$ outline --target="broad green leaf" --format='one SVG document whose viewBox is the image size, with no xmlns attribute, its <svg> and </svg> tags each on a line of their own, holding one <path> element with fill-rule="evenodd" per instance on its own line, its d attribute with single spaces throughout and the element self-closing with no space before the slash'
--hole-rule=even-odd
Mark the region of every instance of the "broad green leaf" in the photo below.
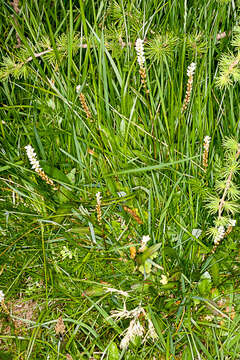
<svg viewBox="0 0 240 360">
<path fill-rule="evenodd" d="M 115 342 L 113 342 L 109 345 L 108 352 L 108 360 L 118 360 L 120 355 L 118 348 Z"/>
</svg>

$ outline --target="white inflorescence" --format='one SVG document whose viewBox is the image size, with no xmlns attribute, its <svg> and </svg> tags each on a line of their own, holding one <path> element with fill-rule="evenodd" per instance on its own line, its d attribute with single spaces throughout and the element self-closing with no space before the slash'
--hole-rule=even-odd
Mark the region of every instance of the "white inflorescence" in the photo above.
<svg viewBox="0 0 240 360">
<path fill-rule="evenodd" d="M 2 290 L 0 290 L 0 302 L 4 301 L 4 294 Z"/>
<path fill-rule="evenodd" d="M 37 159 L 36 154 L 33 147 L 30 145 L 25 146 L 25 147 L 28 158 L 32 166 L 32 169 L 47 183 L 52 186 L 54 190 L 57 190 L 57 187 L 54 186 L 54 182 L 50 179 L 48 177 L 45 173 L 40 166 L 39 162 Z"/>
<path fill-rule="evenodd" d="M 101 192 L 97 192 L 96 195 L 97 204 L 100 205 L 101 205 L 101 200 L 102 196 L 101 198 Z"/>
<path fill-rule="evenodd" d="M 33 147 L 31 145 L 27 145 L 26 147 L 25 145 L 26 152 L 29 160 L 32 166 L 32 170 L 33 169 L 37 172 L 42 171 L 41 167 L 40 166 L 39 162 L 36 157 L 36 153 L 34 151 Z"/>
<path fill-rule="evenodd" d="M 141 243 L 141 247 L 139 248 L 139 252 L 144 252 L 144 251 L 146 248 L 147 243 L 150 239 L 150 236 L 148 235 L 144 235 L 142 238 Z"/>
<path fill-rule="evenodd" d="M 77 94 L 80 94 L 81 86 L 82 85 L 78 85 L 77 84 L 76 89 Z"/>
<path fill-rule="evenodd" d="M 204 139 L 204 149 L 208 150 L 209 149 L 209 145 L 211 140 L 211 137 L 209 136 L 205 136 Z"/>
<path fill-rule="evenodd" d="M 72 252 L 65 246 L 64 245 L 60 253 L 62 258 L 62 260 L 66 259 L 67 257 L 71 260 L 73 256 Z"/>
<path fill-rule="evenodd" d="M 158 337 L 157 333 L 156 332 L 153 324 L 151 320 L 148 318 L 148 326 L 149 334 L 152 339 L 152 340 L 156 340 Z"/>
<path fill-rule="evenodd" d="M 232 219 L 229 219 L 229 224 L 228 225 L 232 227 L 234 227 L 236 224 L 236 220 Z"/>
<path fill-rule="evenodd" d="M 218 234 L 215 236 L 214 240 L 214 244 L 219 244 L 219 242 L 223 239 L 225 234 L 225 230 L 223 226 L 219 226 L 218 229 Z"/>
<path fill-rule="evenodd" d="M 204 170 L 205 172 L 208 166 L 208 159 L 209 147 L 211 139 L 211 137 L 210 136 L 206 136 L 204 137 L 204 141 L 203 148 L 204 146 L 203 161 Z"/>
<path fill-rule="evenodd" d="M 192 77 L 194 74 L 196 67 L 196 62 L 195 64 L 194 62 L 190 64 L 187 69 L 187 75 L 188 77 Z"/>
<path fill-rule="evenodd" d="M 140 38 L 136 40 L 135 48 L 137 53 L 137 59 L 140 66 L 142 69 L 144 66 L 145 61 L 144 50 L 144 45 L 143 47 L 144 41 Z"/>
<path fill-rule="evenodd" d="M 102 223 L 102 219 L 101 204 L 101 193 L 99 192 L 96 193 L 96 197 L 97 205 L 96 203 L 97 219 L 99 224 L 101 225 Z"/>
<path fill-rule="evenodd" d="M 166 275 L 162 274 L 161 277 L 160 283 L 164 285 L 166 285 L 168 283 L 168 279 Z"/>
<path fill-rule="evenodd" d="M 137 318 L 142 312 L 145 316 L 145 309 L 140 306 L 137 307 L 132 310 L 128 311 L 126 308 L 126 304 L 124 302 L 124 307 L 122 311 L 114 310 L 113 309 L 111 317 L 119 320 L 123 318 L 132 318 L 136 317 Z"/>
<path fill-rule="evenodd" d="M 125 319 L 129 318 L 131 319 L 130 323 L 128 327 L 124 332 L 124 336 L 122 340 L 121 341 L 120 346 L 122 349 L 126 349 L 129 345 L 129 344 L 136 336 L 143 337 L 143 336 L 146 331 L 146 330 L 141 324 L 139 321 L 139 316 L 142 315 L 148 323 L 148 331 L 145 338 L 146 339 L 150 337 L 155 340 L 158 336 L 155 331 L 154 326 L 152 322 L 149 317 L 149 316 L 141 306 L 139 306 L 132 310 L 128 311 L 126 308 L 126 304 L 124 302 L 124 307 L 122 311 L 112 311 L 112 313 L 111 318 L 115 318 L 118 320 L 125 318 Z"/>
<path fill-rule="evenodd" d="M 104 291 L 112 293 L 117 293 L 123 296 L 127 297 L 129 296 L 127 292 L 125 291 L 120 290 L 113 288 L 109 288 L 109 287 Z"/>
<path fill-rule="evenodd" d="M 188 66 L 187 70 L 187 74 L 188 78 L 186 94 L 185 95 L 184 102 L 181 110 L 182 114 L 187 108 L 190 101 L 191 93 L 192 91 L 193 77 L 196 67 L 196 63 L 192 63 Z"/>
<path fill-rule="evenodd" d="M 131 320 L 130 324 L 124 337 L 121 341 L 120 346 L 120 348 L 125 349 L 127 348 L 131 340 L 133 340 L 135 337 L 136 336 L 142 337 L 144 333 L 144 329 L 142 325 L 140 324 L 139 320 L 134 319 L 132 320 Z"/>
</svg>

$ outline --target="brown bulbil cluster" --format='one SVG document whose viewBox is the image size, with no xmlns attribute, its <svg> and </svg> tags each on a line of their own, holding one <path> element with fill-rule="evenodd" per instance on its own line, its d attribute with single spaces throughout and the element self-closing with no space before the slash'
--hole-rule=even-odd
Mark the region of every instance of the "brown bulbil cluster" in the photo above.
<svg viewBox="0 0 240 360">
<path fill-rule="evenodd" d="M 80 93 L 79 97 L 81 104 L 82 107 L 88 119 L 91 119 L 92 117 L 91 113 L 87 104 L 86 101 L 85 95 L 82 93 Z"/>
<path fill-rule="evenodd" d="M 135 259 L 136 255 L 136 247 L 134 246 L 130 246 L 129 251 L 130 249 L 130 257 L 131 259 Z"/>
<path fill-rule="evenodd" d="M 205 135 L 203 147 L 204 147 L 203 159 L 203 163 L 204 171 L 206 172 L 208 165 L 208 160 L 209 146 L 211 138 L 212 137 L 206 136 Z"/>
<path fill-rule="evenodd" d="M 65 332 L 65 326 L 63 321 L 62 316 L 60 316 L 57 321 L 55 328 L 55 331 L 57 335 L 59 335 L 63 336 Z"/>
<path fill-rule="evenodd" d="M 126 206 L 123 207 L 124 211 L 125 211 L 131 215 L 138 224 L 142 224 L 143 223 L 139 216 L 136 214 L 136 211 L 131 209 Z"/>
<path fill-rule="evenodd" d="M 51 185 L 54 189 L 55 190 L 57 190 L 57 187 L 55 187 L 54 183 L 45 173 L 42 169 L 37 169 L 35 170 L 38 174 L 47 184 Z"/>
<path fill-rule="evenodd" d="M 193 77 L 189 78 L 187 85 L 187 89 L 182 108 L 182 113 L 186 110 L 190 101 L 191 91 L 192 93 L 192 87 Z"/>
<path fill-rule="evenodd" d="M 144 67 L 140 67 L 139 73 L 140 73 L 141 78 L 141 82 L 145 89 L 146 87 L 146 71 Z"/>
<path fill-rule="evenodd" d="M 102 219 L 101 204 L 101 194 L 99 191 L 96 195 L 97 204 L 96 205 L 97 218 L 99 225 L 102 225 Z"/>
</svg>

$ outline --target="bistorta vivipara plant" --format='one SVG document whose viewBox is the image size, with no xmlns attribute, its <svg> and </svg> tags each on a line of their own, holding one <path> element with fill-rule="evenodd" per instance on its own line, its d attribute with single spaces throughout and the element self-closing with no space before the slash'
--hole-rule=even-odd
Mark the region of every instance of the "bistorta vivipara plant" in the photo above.
<svg viewBox="0 0 240 360">
<path fill-rule="evenodd" d="M 135 47 L 137 55 L 137 60 L 140 68 L 139 71 L 141 77 L 141 81 L 145 89 L 146 87 L 146 72 L 145 65 L 144 46 L 144 40 L 143 40 L 139 38 L 136 41 Z"/>
<path fill-rule="evenodd" d="M 1 157 L 0 234 L 1 280 L 0 301 L 3 315 L 0 319 L 0 343 L 9 353 L 7 357 L 14 358 L 15 354 L 31 359 L 40 354 L 47 359 L 65 358 L 70 359 L 90 358 L 99 359 L 202 359 L 206 357 L 235 359 L 239 350 L 233 336 L 236 324 L 219 301 L 228 305 L 228 296 L 237 310 L 240 306 L 237 292 L 238 264 L 237 234 L 239 191 L 237 186 L 239 154 L 238 140 L 226 138 L 230 133 L 239 138 L 237 94 L 238 85 L 223 94 L 215 87 L 218 55 L 225 52 L 234 33 L 231 25 L 237 1 L 230 0 L 226 8 L 216 0 L 203 0 L 201 8 L 194 2 L 125 1 L 115 0 L 107 2 L 81 1 L 79 7 L 76 3 L 56 1 L 51 12 L 44 1 L 19 2 L 19 12 L 15 14 L 18 25 L 13 21 L 11 6 L 2 7 L 4 44 L 1 48 L 0 78 L 4 81 L 1 90 Z M 12 303 L 24 302 L 30 298 L 36 300 L 38 317 L 27 320 L 30 326 L 24 333 L 9 322 Z M 233 84 L 237 78 L 235 72 L 239 67 L 236 48 L 228 69 Z M 35 327 L 37 319 L 46 324 L 37 333 Z M 21 38 L 21 47 L 16 49 L 16 30 Z M 191 181 L 198 182 L 200 190 L 195 194 Z M 25 145 L 29 160 L 20 158 Z M 27 138 L 37 144 L 36 148 L 25 143 Z M 55 164 L 50 172 L 48 164 Z M 219 322 L 220 311 L 224 323 Z M 223 148 L 219 143 L 224 138 Z"/>
<path fill-rule="evenodd" d="M 54 190 L 57 190 L 57 188 L 54 183 L 46 174 L 40 166 L 39 162 L 37 159 L 36 153 L 31 145 L 26 145 L 25 148 L 28 158 L 32 166 L 32 169 L 48 184 L 52 186 Z"/>
<path fill-rule="evenodd" d="M 196 62 L 195 64 L 194 62 L 190 64 L 187 69 L 188 82 L 187 83 L 187 88 L 181 112 L 184 113 L 187 108 L 190 101 L 191 94 L 192 92 L 193 80 L 193 76 L 195 72 L 196 66 Z"/>
<path fill-rule="evenodd" d="M 0 292 L 0 306 L 1 306 L 3 311 L 7 314 L 9 314 L 9 311 L 5 303 L 5 296 L 3 291 L 1 289 Z"/>
<path fill-rule="evenodd" d="M 205 173 L 207 171 L 208 163 L 209 146 L 210 145 L 211 137 L 207 136 L 204 137 L 204 142 L 203 146 L 204 148 L 203 157 L 203 161 L 202 162 Z"/>
<path fill-rule="evenodd" d="M 87 104 L 85 96 L 81 91 L 80 93 L 80 88 L 81 88 L 79 84 L 76 88 L 76 91 L 78 95 L 79 93 L 79 97 L 82 108 L 86 115 L 87 119 L 90 119 L 91 121 L 92 116 L 91 112 Z"/>
<path fill-rule="evenodd" d="M 96 205 L 97 219 L 100 226 L 102 223 L 102 219 L 101 204 L 101 193 L 99 192 L 97 192 L 96 197 L 96 203 L 97 201 Z"/>
</svg>

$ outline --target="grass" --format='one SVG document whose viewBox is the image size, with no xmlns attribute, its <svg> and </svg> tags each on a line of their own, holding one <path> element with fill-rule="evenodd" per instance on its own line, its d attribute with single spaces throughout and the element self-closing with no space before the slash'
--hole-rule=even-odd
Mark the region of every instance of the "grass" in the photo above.
<svg viewBox="0 0 240 360">
<path fill-rule="evenodd" d="M 22 1 L 19 5 L 19 13 L 14 12 L 10 3 L 1 2 L 0 13 L 1 18 L 0 75 L 2 79 L 0 117 L 1 144 L 0 173 L 0 263 L 1 289 L 4 294 L 0 317 L 0 359 L 221 359 L 239 359 L 240 350 L 239 333 L 239 281 L 238 216 L 236 208 L 231 216 L 238 222 L 213 253 L 214 243 L 208 232 L 217 217 L 206 206 L 205 193 L 213 195 L 219 172 L 226 170 L 226 150 L 222 144 L 225 138 L 239 139 L 239 83 L 220 90 L 216 85 L 221 56 L 233 50 L 231 43 L 232 30 L 239 20 L 239 5 L 238 1 L 195 1 L 157 1 L 153 0 L 111 1 Z M 142 85 L 134 44 L 137 38 L 145 39 L 146 88 Z M 24 147 L 29 144 L 34 148 L 41 167 L 58 189 L 46 183 L 32 168 Z M 187 68 L 192 62 L 196 63 L 192 94 L 186 111 L 181 113 L 188 79 Z M 202 167 L 204 136 L 211 136 L 207 172 Z M 121 346 L 130 324 L 138 326 L 139 336 L 133 336 L 127 347 Z M 90 119 L 83 108 L 76 90 L 78 84 L 91 114 Z M 143 236 L 149 236 L 148 248 L 142 254 L 139 250 Z M 120 318 L 112 315 L 125 309 L 125 315 Z M 217 41 L 217 35 L 225 31 L 227 36 Z M 16 31 L 21 41 L 21 48 L 17 48 Z M 234 179 L 236 185 L 239 178 L 236 172 Z M 99 191 L 102 199 L 96 203 Z"/>
</svg>

